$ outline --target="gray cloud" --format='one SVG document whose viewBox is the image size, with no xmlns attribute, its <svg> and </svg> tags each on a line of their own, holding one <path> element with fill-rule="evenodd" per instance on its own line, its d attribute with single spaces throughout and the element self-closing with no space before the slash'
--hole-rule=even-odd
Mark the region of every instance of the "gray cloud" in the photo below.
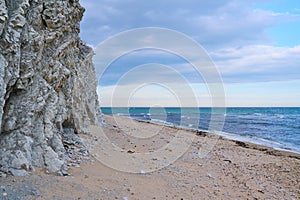
<svg viewBox="0 0 300 200">
<path fill-rule="evenodd" d="M 300 17 L 286 13 L 275 13 L 268 11 L 251 9 L 251 4 L 256 1 L 248 1 L 226 0 L 212 0 L 208 1 L 190 0 L 183 1 L 181 0 L 154 0 L 150 1 L 130 0 L 124 0 L 120 1 L 112 0 L 81 0 L 81 2 L 87 10 L 82 25 L 82 36 L 87 43 L 95 45 L 111 35 L 128 29 L 142 27 L 151 26 L 168 28 L 180 31 L 192 37 L 209 49 L 213 48 L 217 48 L 221 46 L 253 44 L 259 43 L 270 44 L 273 40 L 265 34 L 266 28 L 270 27 L 282 22 L 298 19 Z"/>
</svg>

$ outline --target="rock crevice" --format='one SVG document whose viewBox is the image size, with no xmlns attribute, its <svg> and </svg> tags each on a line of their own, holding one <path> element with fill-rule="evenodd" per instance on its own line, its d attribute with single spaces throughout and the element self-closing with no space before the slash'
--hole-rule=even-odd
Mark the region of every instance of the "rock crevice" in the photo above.
<svg viewBox="0 0 300 200">
<path fill-rule="evenodd" d="M 62 140 L 65 128 L 72 129 L 77 133 L 84 133 L 88 132 L 89 125 L 96 123 L 97 97 L 96 91 L 97 81 L 92 60 L 93 53 L 92 49 L 84 44 L 79 38 L 80 24 L 84 11 L 77 0 L 68 1 L 64 0 L 0 0 L 0 170 L 17 175 L 23 175 L 35 166 L 46 168 L 50 173 L 60 173 L 64 166 L 66 158 Z"/>
</svg>

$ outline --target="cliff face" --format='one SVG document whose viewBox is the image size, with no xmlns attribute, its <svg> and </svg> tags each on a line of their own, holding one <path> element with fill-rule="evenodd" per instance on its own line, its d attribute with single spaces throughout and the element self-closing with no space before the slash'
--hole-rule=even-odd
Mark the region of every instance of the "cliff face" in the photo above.
<svg viewBox="0 0 300 200">
<path fill-rule="evenodd" d="M 95 123 L 96 117 L 97 97 L 96 93 L 97 81 L 92 62 L 93 50 L 82 43 L 79 37 L 80 23 L 84 10 L 79 4 L 78 0 L 0 0 L 0 134 L 0 170 L 17 175 L 23 175 L 34 166 L 47 168 L 51 173 L 59 173 L 63 167 L 66 157 L 62 139 L 65 130 L 72 129 L 79 133 L 86 133 L 91 123 Z"/>
</svg>

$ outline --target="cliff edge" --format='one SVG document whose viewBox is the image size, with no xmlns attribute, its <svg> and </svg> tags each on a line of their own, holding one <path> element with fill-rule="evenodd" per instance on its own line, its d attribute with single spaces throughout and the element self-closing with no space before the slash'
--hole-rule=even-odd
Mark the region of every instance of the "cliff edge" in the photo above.
<svg viewBox="0 0 300 200">
<path fill-rule="evenodd" d="M 92 62 L 93 51 L 79 39 L 80 25 L 84 10 L 79 4 L 79 0 L 0 0 L 0 170 L 15 175 L 24 175 L 35 166 L 45 168 L 52 173 L 60 173 L 64 166 L 66 158 L 65 150 L 62 140 L 66 132 L 84 133 L 88 132 L 89 125 L 96 123 L 97 97 L 96 91 L 97 80 Z"/>
</svg>

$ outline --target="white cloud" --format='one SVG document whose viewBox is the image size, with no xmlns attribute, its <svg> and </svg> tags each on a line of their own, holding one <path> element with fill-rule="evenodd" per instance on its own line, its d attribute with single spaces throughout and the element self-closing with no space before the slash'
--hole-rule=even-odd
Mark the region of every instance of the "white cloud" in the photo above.
<svg viewBox="0 0 300 200">
<path fill-rule="evenodd" d="M 173 106 L 177 107 L 180 106 L 198 106 L 203 107 L 220 106 L 224 106 L 223 103 L 228 107 L 241 106 L 250 106 L 254 107 L 265 106 L 277 106 L 281 107 L 286 106 L 295 106 L 299 108 L 300 104 L 299 100 L 300 96 L 299 90 L 300 80 L 295 81 L 255 83 L 224 84 L 225 92 L 225 100 L 224 96 L 216 94 L 212 95 L 204 84 L 190 84 L 189 86 L 192 90 L 192 92 L 187 92 L 184 90 L 177 90 L 181 86 L 175 84 L 169 85 L 172 90 L 172 92 L 160 87 L 140 87 L 140 85 L 127 85 L 117 86 L 120 89 L 116 91 L 116 86 L 109 86 L 98 88 L 98 92 L 101 105 L 104 107 L 108 107 L 112 106 L 116 107 L 141 106 L 160 106 L 164 107 Z M 128 94 L 120 93 L 120 91 L 129 91 L 133 94 L 129 97 Z M 220 98 L 215 104 L 211 103 L 213 98 Z M 136 88 L 140 88 L 140 90 L 133 92 Z M 178 99 L 175 95 L 180 96 Z"/>
<path fill-rule="evenodd" d="M 226 82 L 255 82 L 278 81 L 295 80 L 300 79 L 300 46 L 290 47 L 278 47 L 263 45 L 252 45 L 250 46 L 245 46 L 241 48 L 230 48 L 218 50 L 210 53 L 211 57 L 213 58 L 221 73 L 224 78 Z"/>
<path fill-rule="evenodd" d="M 266 45 L 251 45 L 238 48 L 223 48 L 209 53 L 217 69 L 225 83 L 263 82 L 296 80 L 300 78 L 300 46 L 290 47 L 277 47 Z M 200 62 L 198 71 L 189 63 L 182 59 L 176 59 L 176 55 L 172 55 L 162 51 L 137 51 L 130 55 L 127 55 L 128 59 L 121 60 L 110 68 L 108 72 L 101 78 L 102 84 L 105 83 L 115 84 L 122 76 L 126 77 L 126 81 L 118 82 L 122 85 L 145 82 L 169 82 L 167 83 L 178 82 L 181 78 L 185 78 L 192 83 L 198 83 L 206 81 L 202 78 L 213 77 L 216 72 L 212 66 L 206 67 Z M 151 57 L 156 59 L 149 59 Z M 134 70 L 131 68 L 137 68 Z"/>
<path fill-rule="evenodd" d="M 299 90 L 300 80 L 294 80 L 292 81 L 280 81 L 260 83 L 249 83 L 229 84 L 225 84 L 226 98 L 227 106 L 231 107 L 238 106 L 261 107 L 283 107 L 287 106 L 300 107 L 300 95 Z"/>
<path fill-rule="evenodd" d="M 204 84 L 188 84 L 184 85 L 176 83 L 172 83 L 170 84 L 138 84 L 110 86 L 101 87 L 98 88 L 99 100 L 102 106 L 107 107 L 126 107 L 149 106 L 158 106 L 167 107 L 171 106 L 176 107 L 199 107 L 200 105 L 205 106 L 212 106 L 212 97 Z M 223 103 L 225 100 L 223 95 Z M 224 104 L 219 104 L 224 107 Z"/>
</svg>

